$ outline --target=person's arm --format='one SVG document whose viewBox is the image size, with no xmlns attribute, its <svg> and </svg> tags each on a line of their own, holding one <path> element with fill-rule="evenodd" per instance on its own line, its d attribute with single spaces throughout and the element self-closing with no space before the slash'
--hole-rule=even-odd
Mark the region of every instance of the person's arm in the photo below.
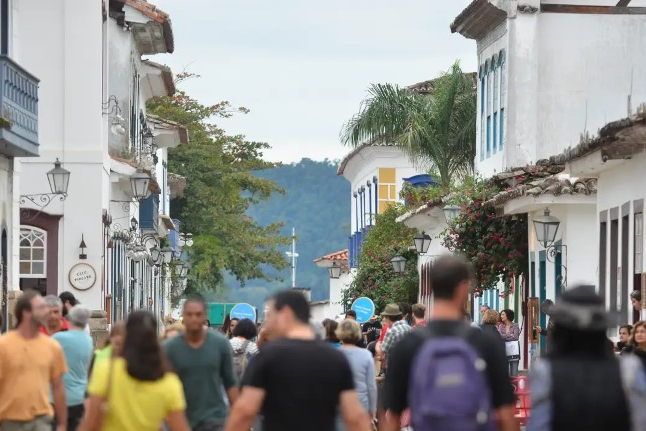
<svg viewBox="0 0 646 431">
<path fill-rule="evenodd" d="M 342 417 L 348 431 L 364 431 L 369 428 L 370 422 L 355 390 L 347 390 L 340 393 L 340 408 Z"/>
<path fill-rule="evenodd" d="M 384 354 L 388 354 L 389 351 L 392 346 L 394 339 L 393 331 L 388 331 L 385 336 L 382 343 L 381 348 L 381 349 Z"/>
<path fill-rule="evenodd" d="M 102 406 L 107 398 L 108 386 L 108 380 L 110 377 L 110 361 L 100 361 L 96 364 L 90 377 L 87 389 L 88 398 L 85 403 L 85 413 L 82 421 L 77 431 L 97 431 L 101 430 L 103 417 Z"/>
<path fill-rule="evenodd" d="M 102 397 L 96 396 L 91 396 L 86 400 L 85 407 L 85 413 L 81 423 L 79 426 L 78 431 L 99 431 L 101 428 L 101 423 L 102 415 L 101 408 L 104 401 Z"/>
<path fill-rule="evenodd" d="M 242 391 L 238 400 L 233 406 L 228 420 L 226 424 L 225 431 L 248 431 L 251 427 L 260 410 L 266 394 L 264 389 L 250 386 L 244 386 Z"/>
<path fill-rule="evenodd" d="M 64 384 L 62 378 L 62 374 L 52 379 L 51 383 L 53 396 L 54 406 L 56 416 L 57 426 L 57 430 L 67 430 L 67 406 L 65 389 Z"/>
<path fill-rule="evenodd" d="M 226 390 L 230 405 L 234 405 L 239 395 L 238 382 L 234 371 L 233 354 L 229 341 L 225 339 L 221 341 L 222 345 L 220 347 L 222 361 L 221 362 L 222 366 L 220 371 L 223 384 Z"/>
<path fill-rule="evenodd" d="M 369 413 L 372 418 L 374 418 L 376 414 L 377 410 L 377 389 L 374 364 L 371 355 L 367 355 L 368 359 L 366 362 L 366 385 L 367 383 Z"/>
<path fill-rule="evenodd" d="M 166 419 L 166 420 L 171 431 L 192 431 L 189 425 L 184 411 L 178 411 L 169 414 Z"/>
<path fill-rule="evenodd" d="M 405 336 L 396 349 L 391 352 L 388 359 L 388 372 L 386 378 L 384 389 L 384 407 L 387 413 L 383 431 L 399 431 L 401 422 L 400 415 L 408 406 L 408 389 L 410 369 L 413 358 L 417 352 L 418 347 L 418 341 L 416 333 L 410 333 Z"/>
<path fill-rule="evenodd" d="M 166 399 L 166 410 L 167 412 L 166 421 L 171 431 L 189 431 L 191 430 L 185 414 L 186 404 L 183 387 L 179 378 L 175 373 L 170 373 L 165 378 L 167 382 L 167 387 L 164 392 Z"/>
<path fill-rule="evenodd" d="M 63 350 L 57 342 L 54 347 L 54 353 L 53 360 L 50 366 L 50 380 L 54 404 L 54 408 L 58 425 L 57 429 L 63 431 L 67 429 L 67 406 L 65 389 L 63 381 L 63 375 L 68 371 Z"/>
</svg>

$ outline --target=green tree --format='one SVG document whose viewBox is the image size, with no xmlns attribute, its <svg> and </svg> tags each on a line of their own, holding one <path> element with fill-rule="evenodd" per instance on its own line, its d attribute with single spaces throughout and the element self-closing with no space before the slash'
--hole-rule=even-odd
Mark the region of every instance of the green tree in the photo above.
<svg viewBox="0 0 646 431">
<path fill-rule="evenodd" d="M 457 61 L 449 71 L 432 81 L 432 89 L 430 94 L 422 94 L 411 89 L 389 84 L 373 84 L 368 91 L 370 96 L 362 102 L 359 112 L 348 121 L 341 132 L 341 138 L 344 143 L 355 147 L 366 142 L 392 143 L 402 148 L 416 164 L 437 172 L 442 190 L 448 190 L 455 177 L 472 173 L 474 169 L 477 108 L 477 100 L 473 74 L 464 74 Z"/>
<path fill-rule="evenodd" d="M 381 214 L 377 216 L 377 223 L 370 229 L 362 246 L 359 258 L 359 266 L 356 274 L 350 286 L 342 293 L 347 309 L 356 298 L 365 296 L 373 300 L 378 311 L 382 310 L 387 303 L 404 302 L 413 303 L 417 302 L 419 287 L 417 264 L 417 253 L 408 250 L 417 231 L 396 221 L 397 217 L 405 213 L 406 209 L 403 205 L 397 204 L 389 207 Z M 403 256 L 407 259 L 405 272 L 400 274 L 394 272 L 391 262 L 392 258 L 398 254 Z"/>
<path fill-rule="evenodd" d="M 253 176 L 254 171 L 272 168 L 278 165 L 263 160 L 263 151 L 270 147 L 266 143 L 246 141 L 243 135 L 229 135 L 211 121 L 215 118 L 226 118 L 237 112 L 246 113 L 246 108 L 235 109 L 226 101 L 207 107 L 180 90 L 174 96 L 151 99 L 148 105 L 148 111 L 165 119 L 181 124 L 189 130 L 190 144 L 169 149 L 169 171 L 187 177 L 187 186 L 183 197 L 174 200 L 171 206 L 171 216 L 182 220 L 182 230 L 194 233 L 194 244 L 190 251 L 190 259 L 192 266 L 188 290 L 200 290 L 215 289 L 223 283 L 222 271 L 230 271 L 241 284 L 252 279 L 271 279 L 265 270 L 271 267 L 282 269 L 288 264 L 278 246 L 287 244 L 289 239 L 279 234 L 282 224 L 278 222 L 261 227 L 245 214 L 250 206 L 283 191 L 273 181 Z M 197 75 L 181 74 L 177 77 L 179 82 Z"/>
</svg>

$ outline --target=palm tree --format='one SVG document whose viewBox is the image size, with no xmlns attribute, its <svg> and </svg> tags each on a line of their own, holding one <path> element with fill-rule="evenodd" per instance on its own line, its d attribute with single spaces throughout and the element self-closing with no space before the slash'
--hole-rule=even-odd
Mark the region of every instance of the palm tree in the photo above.
<svg viewBox="0 0 646 431">
<path fill-rule="evenodd" d="M 362 102 L 360 109 L 344 127 L 340 138 L 345 144 L 355 147 L 367 142 L 395 144 L 404 150 L 415 164 L 438 173 L 440 184 L 443 190 L 448 190 L 454 180 L 458 177 L 474 172 L 477 111 L 477 102 L 474 74 L 464 74 L 457 61 L 449 71 L 429 82 L 423 83 L 424 88 L 430 87 L 430 91 L 420 91 L 413 87 L 403 88 L 390 84 L 376 84 L 371 86 L 368 91 L 371 96 Z"/>
</svg>

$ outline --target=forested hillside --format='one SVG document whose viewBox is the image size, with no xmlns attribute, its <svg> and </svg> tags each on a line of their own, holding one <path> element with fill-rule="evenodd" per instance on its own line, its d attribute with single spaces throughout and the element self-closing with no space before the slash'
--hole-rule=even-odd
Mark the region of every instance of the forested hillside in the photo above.
<svg viewBox="0 0 646 431">
<path fill-rule="evenodd" d="M 346 248 L 350 227 L 350 185 L 344 178 L 336 175 L 338 163 L 330 161 L 316 161 L 304 159 L 297 163 L 257 172 L 257 176 L 273 180 L 286 191 L 284 195 L 275 194 L 267 201 L 254 205 L 248 212 L 255 222 L 262 226 L 277 222 L 284 222 L 282 234 L 290 236 L 293 226 L 296 230 L 298 259 L 297 264 L 297 287 L 311 287 L 313 300 L 327 299 L 329 283 L 327 271 L 316 266 L 312 261 L 317 257 Z M 230 277 L 226 277 L 227 291 L 209 299 L 221 301 L 247 302 L 260 306 L 265 298 L 271 291 L 291 286 L 290 268 L 287 268 L 278 275 L 283 280 L 271 282 L 251 280 L 242 288 Z"/>
</svg>

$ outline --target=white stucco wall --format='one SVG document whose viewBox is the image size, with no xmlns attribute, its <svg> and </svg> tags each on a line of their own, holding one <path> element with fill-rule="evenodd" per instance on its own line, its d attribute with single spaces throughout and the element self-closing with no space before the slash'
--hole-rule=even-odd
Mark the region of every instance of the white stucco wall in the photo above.
<svg viewBox="0 0 646 431">
<path fill-rule="evenodd" d="M 14 220 L 13 200 L 14 196 L 13 189 L 13 178 L 14 174 L 13 167 L 14 163 L 13 159 L 0 155 L 0 242 L 3 229 L 7 235 L 7 248 L 6 265 L 8 289 L 11 290 L 15 289 L 13 262 L 12 249 L 13 240 Z M 0 278 L 0 288 L 2 281 Z M 0 290 L 0 299 L 2 293 Z"/>
<path fill-rule="evenodd" d="M 634 216 L 635 212 L 643 212 L 646 191 L 643 186 L 646 181 L 646 154 L 641 154 L 627 161 L 616 168 L 601 172 L 599 176 L 598 187 L 598 212 L 617 209 L 618 213 L 619 229 L 618 245 L 619 249 L 617 259 L 620 266 L 622 259 L 621 250 L 623 249 L 621 233 L 623 226 L 623 216 L 628 215 L 629 230 L 628 239 L 628 272 L 630 279 L 625 281 L 618 279 L 618 288 L 624 281 L 628 283 L 628 295 L 633 289 L 633 283 L 632 276 L 635 271 L 635 257 L 634 253 L 635 247 L 635 221 Z M 607 291 L 609 292 L 611 272 L 610 263 L 607 261 L 606 280 Z M 608 228 L 607 255 L 618 252 L 611 249 L 610 232 Z M 629 307 L 628 316 L 624 316 L 624 321 L 632 322 L 632 312 Z M 629 304 L 629 297 L 622 297 L 621 301 Z M 643 253 L 641 260 L 642 268 L 646 268 Z M 606 304 L 610 304 L 610 295 L 606 294 Z M 644 240 L 642 236 L 642 251 L 644 248 Z"/>
<path fill-rule="evenodd" d="M 585 132 L 593 136 L 608 122 L 626 117 L 646 101 L 646 52 L 642 49 L 646 16 L 640 15 L 533 13 L 518 12 L 502 26 L 507 28 L 506 33 L 499 27 L 478 43 L 479 66 L 500 49 L 506 49 L 507 90 L 504 150 L 480 161 L 480 140 L 476 162 L 480 172 L 487 177 L 511 167 L 523 166 L 562 152 L 566 148 L 576 146 Z M 481 134 L 480 108 L 477 134 Z M 609 0 L 596 0 L 606 6 Z"/>
<path fill-rule="evenodd" d="M 354 156 L 346 165 L 343 175 L 351 184 L 351 233 L 356 232 L 356 216 L 355 199 L 352 194 L 357 191 L 369 181 L 372 183 L 373 177 L 379 175 L 379 168 L 396 168 L 396 191 L 398 202 L 400 192 L 404 182 L 403 178 L 407 178 L 424 172 L 424 170 L 414 168 L 412 163 L 402 150 L 395 147 L 374 146 L 365 148 L 359 153 Z M 365 212 L 368 213 L 369 208 L 367 203 L 369 199 L 366 196 L 366 205 Z M 375 200 L 375 191 L 373 185 L 372 190 L 372 199 Z M 373 213 L 377 212 L 374 207 L 374 202 L 372 203 Z M 366 222 L 369 218 L 366 214 Z"/>
<path fill-rule="evenodd" d="M 102 308 L 101 283 L 101 255 L 102 236 L 101 215 L 108 202 L 109 170 L 104 158 L 107 142 L 102 114 L 102 67 L 102 27 L 98 20 L 102 12 L 102 2 L 98 0 L 55 0 L 44 2 L 37 0 L 20 0 L 20 44 L 39 49 L 20 49 L 20 64 L 40 78 L 39 109 L 40 159 L 20 159 L 20 181 L 21 193 L 38 193 L 49 192 L 46 174 L 57 156 L 71 174 L 68 199 L 64 202 L 54 202 L 46 209 L 46 213 L 64 215 L 60 222 L 58 284 L 59 291 L 72 290 L 68 282 L 68 271 L 78 261 L 79 245 L 82 234 L 88 246 L 88 261 L 97 271 L 97 283 L 87 292 L 74 291 L 80 301 L 92 308 Z M 17 244 L 13 244 L 14 261 L 18 254 Z M 17 273 L 17 262 L 13 267 Z"/>
</svg>

